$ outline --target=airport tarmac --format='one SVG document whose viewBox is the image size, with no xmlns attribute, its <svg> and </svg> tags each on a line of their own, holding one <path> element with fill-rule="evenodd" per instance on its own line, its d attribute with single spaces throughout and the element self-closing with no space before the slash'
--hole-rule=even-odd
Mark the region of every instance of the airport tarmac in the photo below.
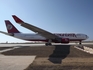
<svg viewBox="0 0 93 70">
<path fill-rule="evenodd" d="M 45 44 L 43 43 L 37 44 L 33 43 L 35 44 L 31 43 L 33 44 L 28 44 L 24 43 L 22 44 L 19 43 L 15 44 L 0 44 L 0 47 L 9 47 L 13 46 L 11 47 L 15 46 L 13 47 L 18 46 L 16 47 L 21 46 L 45 46 Z M 66 44 L 56 43 L 52 43 L 52 45 L 78 45 L 78 43 L 72 43 Z M 93 43 L 82 43 L 82 45 L 93 45 Z"/>
<path fill-rule="evenodd" d="M 44 44 L 17 44 L 0 44 L 1 51 L 0 54 L 1 52 L 0 59 L 0 70 L 69 70 L 67 69 L 72 70 L 93 70 L 93 54 L 87 53 L 89 52 L 83 52 L 85 51 L 79 48 L 79 49 L 77 49 L 78 47 L 73 46 L 76 44 L 70 45 L 71 44 L 66 45 L 62 44 L 63 45 L 59 44 L 55 44 L 52 46 L 44 46 Z M 88 47 L 88 45 L 92 47 L 93 45 L 91 44 L 86 44 Z"/>
</svg>

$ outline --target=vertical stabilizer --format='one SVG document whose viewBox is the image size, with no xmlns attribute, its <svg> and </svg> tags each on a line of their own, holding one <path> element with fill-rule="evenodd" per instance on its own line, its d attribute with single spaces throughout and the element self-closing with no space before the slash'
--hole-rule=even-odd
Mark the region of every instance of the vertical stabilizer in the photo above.
<svg viewBox="0 0 93 70">
<path fill-rule="evenodd" d="M 8 33 L 20 33 L 17 29 L 9 20 L 5 20 L 5 22 Z"/>
</svg>

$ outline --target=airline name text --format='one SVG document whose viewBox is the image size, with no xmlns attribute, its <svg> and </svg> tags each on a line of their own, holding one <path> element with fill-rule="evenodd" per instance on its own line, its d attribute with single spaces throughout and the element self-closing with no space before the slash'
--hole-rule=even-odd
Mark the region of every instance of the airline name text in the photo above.
<svg viewBox="0 0 93 70">
<path fill-rule="evenodd" d="M 56 34 L 54 35 L 63 36 L 72 37 L 76 37 L 76 34 Z"/>
</svg>

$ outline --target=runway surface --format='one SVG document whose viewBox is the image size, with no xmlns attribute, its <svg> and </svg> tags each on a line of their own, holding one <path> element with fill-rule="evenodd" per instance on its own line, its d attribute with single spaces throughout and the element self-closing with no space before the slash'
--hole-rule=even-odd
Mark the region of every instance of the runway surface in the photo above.
<svg viewBox="0 0 93 70">
<path fill-rule="evenodd" d="M 66 44 L 68 45 L 60 44 L 53 44 L 53 46 L 44 46 L 44 44 L 0 44 L 0 70 L 25 70 L 23 69 L 28 70 L 69 70 L 67 69 L 72 70 L 93 70 L 93 54 L 88 53 L 91 52 L 89 51 L 93 52 L 93 50 L 90 50 L 93 45 L 89 43 L 87 44 L 82 44 L 85 45 L 84 50 L 80 48 L 74 46 L 76 45 L 72 43 L 73 44 Z M 85 52 L 88 51 L 90 52 Z M 86 47 L 87 45 L 87 49 Z M 91 47 L 88 47 L 89 46 Z"/>
</svg>

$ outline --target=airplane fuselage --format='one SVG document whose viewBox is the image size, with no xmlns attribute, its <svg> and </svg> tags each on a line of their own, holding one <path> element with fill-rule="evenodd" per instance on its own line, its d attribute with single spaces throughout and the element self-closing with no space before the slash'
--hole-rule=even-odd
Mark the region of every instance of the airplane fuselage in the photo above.
<svg viewBox="0 0 93 70">
<path fill-rule="evenodd" d="M 31 34 L 19 33 L 15 33 L 13 34 L 15 38 L 16 36 L 17 38 L 29 41 L 46 41 L 48 40 L 44 37 L 38 34 Z M 88 36 L 84 34 L 80 34 L 68 33 L 53 33 L 56 35 L 60 37 L 61 38 L 69 38 L 70 41 L 80 41 L 85 40 L 89 37 Z"/>
</svg>

